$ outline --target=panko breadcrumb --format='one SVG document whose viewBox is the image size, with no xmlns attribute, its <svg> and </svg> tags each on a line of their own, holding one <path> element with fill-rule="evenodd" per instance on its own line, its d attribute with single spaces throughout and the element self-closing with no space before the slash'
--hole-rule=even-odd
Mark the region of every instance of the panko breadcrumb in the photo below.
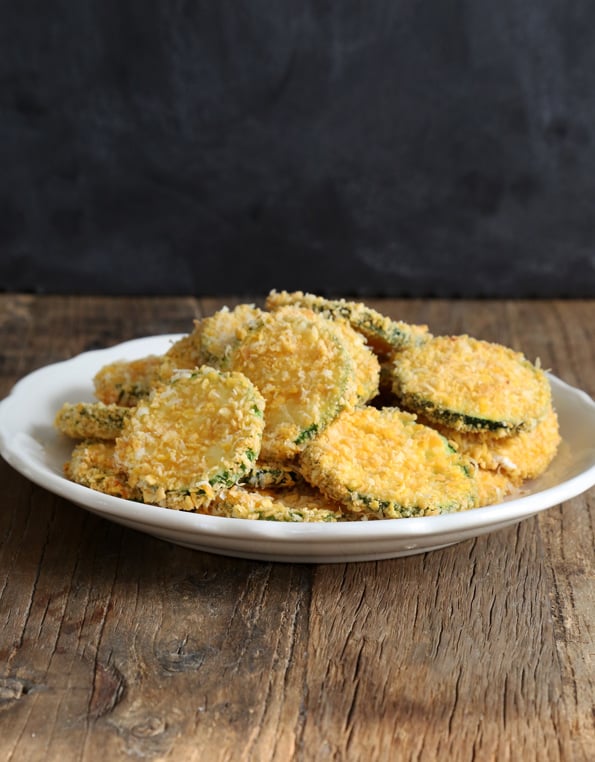
<svg viewBox="0 0 595 762">
<path fill-rule="evenodd" d="M 342 412 L 304 451 L 300 460 L 301 470 L 306 479 L 330 497 L 342 503 L 349 511 L 378 513 L 387 518 L 421 515 L 432 515 L 471 508 L 476 505 L 476 486 L 467 463 L 449 446 L 448 441 L 433 429 L 417 423 L 414 416 L 396 409 L 366 407 Z"/>
<path fill-rule="evenodd" d="M 133 407 L 148 396 L 154 387 L 161 379 L 160 373 L 163 360 L 161 356 L 153 355 L 130 361 L 124 359 L 107 365 L 101 368 L 93 379 L 95 394 L 98 400 L 106 404 L 116 404 L 122 406 Z"/>
<path fill-rule="evenodd" d="M 230 357 L 230 368 L 249 377 L 266 400 L 265 426 L 262 447 L 262 457 L 275 460 L 284 460 L 295 456 L 349 401 L 357 396 L 352 358 L 335 330 L 324 319 L 312 312 L 287 306 L 265 316 L 261 324 L 250 332 L 235 348 Z"/>
<path fill-rule="evenodd" d="M 56 415 L 54 424 L 59 431 L 73 439 L 100 439 L 113 440 L 121 433 L 125 422 L 130 413 L 130 408 L 112 404 L 107 404 L 99 402 L 64 403 Z"/>
<path fill-rule="evenodd" d="M 431 421 L 462 431 L 482 431 L 497 436 L 507 436 L 522 430 L 531 430 L 544 417 L 551 405 L 551 392 L 545 373 L 521 354 L 505 346 L 464 335 L 452 336 L 437 336 L 421 344 L 404 348 L 395 358 L 393 368 L 393 390 L 403 407 L 423 415 Z"/>
<path fill-rule="evenodd" d="M 73 449 L 70 459 L 64 465 L 65 476 L 72 481 L 102 493 L 130 500 L 140 500 L 140 493 L 129 484 L 126 474 L 116 465 L 114 454 L 115 445 L 114 441 L 103 440 L 99 441 L 87 440 L 78 443 Z"/>
<path fill-rule="evenodd" d="M 206 365 L 195 371 L 185 372 L 154 392 L 149 401 L 137 406 L 129 417 L 121 435 L 116 441 L 116 462 L 127 474 L 131 485 L 141 490 L 145 501 L 163 504 L 169 492 L 189 495 L 195 504 L 212 498 L 217 492 L 234 484 L 251 470 L 260 452 L 263 427 L 264 400 L 252 383 L 241 373 L 223 373 Z"/>
<path fill-rule="evenodd" d="M 266 300 L 266 307 L 271 310 L 290 305 L 307 308 L 333 318 L 341 318 L 346 320 L 358 331 L 364 335 L 369 343 L 379 355 L 390 354 L 397 349 L 426 338 L 428 334 L 428 327 L 424 325 L 411 325 L 402 321 L 395 321 L 360 302 L 348 301 L 344 299 L 329 299 L 313 294 L 298 291 L 292 292 L 271 290 Z"/>
</svg>

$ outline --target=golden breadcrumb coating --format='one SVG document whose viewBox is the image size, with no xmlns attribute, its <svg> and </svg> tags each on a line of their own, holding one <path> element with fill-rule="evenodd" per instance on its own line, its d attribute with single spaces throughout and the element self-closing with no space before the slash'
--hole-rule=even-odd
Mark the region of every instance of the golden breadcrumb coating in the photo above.
<svg viewBox="0 0 595 762">
<path fill-rule="evenodd" d="M 267 297 L 265 305 L 267 309 L 274 310 L 280 307 L 290 305 L 307 308 L 333 318 L 339 317 L 347 320 L 353 327 L 364 335 L 369 343 L 379 355 L 390 354 L 396 349 L 424 338 L 429 331 L 426 325 L 413 325 L 400 321 L 395 321 L 360 302 L 348 301 L 344 299 L 329 299 L 316 295 L 299 291 L 292 292 L 272 290 Z"/>
<path fill-rule="evenodd" d="M 353 362 L 342 341 L 325 319 L 311 312 L 287 306 L 272 313 L 265 313 L 261 324 L 247 334 L 230 355 L 230 367 L 250 378 L 266 400 L 265 425 L 261 454 L 264 459 L 284 460 L 292 457 L 304 447 L 308 440 L 324 427 L 348 402 L 356 397 Z"/>
<path fill-rule="evenodd" d="M 163 359 L 166 366 L 175 369 L 193 369 L 204 364 L 201 345 L 202 321 L 195 319 L 193 329 L 190 333 L 183 336 L 172 344 L 166 352 Z"/>
<path fill-rule="evenodd" d="M 555 456 L 561 442 L 557 414 L 551 406 L 544 418 L 531 431 L 521 431 L 514 435 L 500 438 L 486 437 L 481 434 L 466 433 L 442 427 L 438 430 L 456 446 L 459 452 L 483 469 L 503 471 L 507 473 L 509 478 L 518 483 L 526 479 L 536 478 L 546 470 Z"/>
<path fill-rule="evenodd" d="M 148 396 L 153 388 L 161 379 L 160 371 L 163 360 L 162 356 L 153 355 L 135 360 L 120 360 L 102 367 L 94 377 L 93 382 L 97 399 L 107 404 L 115 404 L 123 406 L 132 407 Z"/>
<path fill-rule="evenodd" d="M 393 369 L 393 389 L 402 406 L 423 415 L 430 420 L 461 431 L 488 431 L 495 436 L 506 436 L 521 430 L 530 430 L 544 417 L 551 405 L 551 393 L 547 377 L 542 370 L 529 362 L 522 354 L 502 345 L 461 335 L 457 336 L 438 336 L 418 345 L 404 348 L 395 358 Z"/>
<path fill-rule="evenodd" d="M 477 468 L 475 471 L 475 479 L 477 483 L 478 495 L 478 502 L 477 507 L 482 507 L 495 504 L 500 503 L 508 496 L 512 494 L 517 485 L 506 472 Z"/>
<path fill-rule="evenodd" d="M 388 518 L 419 515 L 431 515 L 470 508 L 476 504 L 475 483 L 467 464 L 449 445 L 446 439 L 435 430 L 417 423 L 414 416 L 393 408 L 377 409 L 370 407 L 343 411 L 304 451 L 300 460 L 302 473 L 306 479 L 330 497 L 342 503 L 347 510 L 358 512 L 376 512 Z"/>
<path fill-rule="evenodd" d="M 259 454 L 264 423 L 264 400 L 252 383 L 240 373 L 224 373 L 204 365 L 200 370 L 182 372 L 168 384 L 156 390 L 148 401 L 137 406 L 129 417 L 121 435 L 116 441 L 116 461 L 127 474 L 130 484 L 141 489 L 145 501 L 162 504 L 168 492 L 191 493 L 199 500 L 208 500 L 218 491 L 232 485 L 251 470 Z"/>
<path fill-rule="evenodd" d="M 82 403 L 64 403 L 58 412 L 55 419 L 54 424 L 59 431 L 74 439 L 99 439 L 114 440 L 121 432 L 125 421 L 130 413 L 131 408 L 99 402 Z"/>
<path fill-rule="evenodd" d="M 72 481 L 102 493 L 131 500 L 140 500 L 140 494 L 133 488 L 129 484 L 126 476 L 116 464 L 114 456 L 115 442 L 106 440 L 92 441 L 79 442 L 73 449 L 70 460 L 64 464 L 64 475 Z"/>
<path fill-rule="evenodd" d="M 207 505 L 204 512 L 214 515 L 236 518 L 291 522 L 336 522 L 342 518 L 342 510 L 338 504 L 313 490 L 296 490 L 291 488 L 280 491 L 269 492 L 265 490 L 249 490 L 236 486 L 227 491 Z"/>
<path fill-rule="evenodd" d="M 239 304 L 231 310 L 227 307 L 223 307 L 212 315 L 203 319 L 201 329 L 201 343 L 203 362 L 223 369 L 229 368 L 229 359 L 232 349 L 247 335 L 248 331 L 258 325 L 262 319 L 262 311 L 251 304 Z"/>
</svg>

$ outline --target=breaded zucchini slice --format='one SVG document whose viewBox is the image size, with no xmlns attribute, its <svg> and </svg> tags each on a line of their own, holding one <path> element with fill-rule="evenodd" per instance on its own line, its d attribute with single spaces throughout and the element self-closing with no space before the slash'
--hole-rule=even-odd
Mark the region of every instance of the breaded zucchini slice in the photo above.
<svg viewBox="0 0 595 762">
<path fill-rule="evenodd" d="M 120 360 L 102 367 L 93 378 L 96 399 L 106 404 L 115 404 L 128 407 L 133 407 L 148 396 L 155 385 L 161 381 L 161 368 L 163 361 L 163 356 L 151 355 L 137 360 Z"/>
<path fill-rule="evenodd" d="M 101 402 L 82 402 L 78 403 L 64 403 L 56 415 L 54 423 L 56 428 L 64 434 L 74 439 L 97 439 L 114 440 L 122 431 L 125 421 L 131 412 L 131 408 L 113 404 L 105 404 Z"/>
<path fill-rule="evenodd" d="M 195 319 L 193 330 L 173 343 L 166 352 L 163 359 L 168 367 L 179 369 L 193 369 L 203 364 L 203 358 L 201 345 L 202 321 Z"/>
<path fill-rule="evenodd" d="M 471 468 L 436 430 L 417 423 L 414 416 L 394 408 L 365 407 L 343 411 L 303 452 L 300 461 L 302 473 L 307 480 L 333 499 L 339 501 L 351 512 L 377 514 L 387 518 L 431 515 L 467 509 L 476 506 L 476 487 Z"/>
<path fill-rule="evenodd" d="M 230 368 L 246 375 L 260 391 L 266 401 L 265 424 L 261 455 L 263 459 L 288 460 L 301 451 L 308 441 L 334 418 L 340 410 L 356 398 L 356 385 L 352 358 L 331 324 L 322 317 L 310 311 L 286 306 L 272 313 L 263 313 L 262 323 L 248 333 L 230 354 Z"/>
<path fill-rule="evenodd" d="M 85 440 L 77 444 L 73 449 L 70 460 L 64 464 L 64 472 L 66 477 L 72 481 L 97 491 L 114 496 L 132 500 L 140 500 L 140 494 L 129 485 L 125 474 L 116 464 L 114 456 L 115 441 L 104 440 L 100 441 Z"/>
<path fill-rule="evenodd" d="M 168 493 L 190 496 L 195 503 L 211 499 L 217 492 L 234 484 L 251 471 L 260 451 L 263 427 L 264 400 L 252 383 L 241 373 L 224 373 L 208 366 L 192 371 L 182 371 L 169 383 L 155 390 L 148 401 L 137 406 L 127 420 L 122 434 L 116 441 L 115 460 L 127 474 L 131 486 L 140 488 L 145 502 L 164 504 Z"/>
<path fill-rule="evenodd" d="M 344 299 L 330 299 L 300 291 L 292 292 L 272 290 L 268 295 L 265 305 L 268 310 L 275 310 L 282 306 L 292 305 L 307 308 L 333 319 L 342 318 L 348 321 L 352 327 L 364 335 L 367 341 L 377 354 L 385 355 L 426 337 L 428 333 L 427 325 L 411 325 L 401 321 L 395 321 L 360 302 L 348 301 Z"/>
<path fill-rule="evenodd" d="M 393 390 L 403 407 L 426 417 L 431 421 L 461 431 L 479 431 L 488 432 L 495 436 L 507 436 L 522 430 L 531 430 L 544 417 L 551 405 L 551 393 L 549 383 L 544 372 L 525 358 L 522 354 L 502 345 L 481 340 L 465 335 L 438 336 L 418 345 L 404 348 L 396 357 L 393 366 Z"/>
<path fill-rule="evenodd" d="M 229 368 L 229 357 L 234 347 L 246 336 L 249 331 L 261 322 L 262 311 L 252 304 L 239 304 L 231 310 L 226 306 L 216 312 L 212 315 L 203 319 L 201 326 L 201 344 L 202 362 L 222 369 Z"/>
<path fill-rule="evenodd" d="M 445 427 L 440 427 L 440 432 L 453 443 L 458 451 L 482 469 L 501 471 L 507 473 L 509 478 L 518 483 L 526 479 L 536 478 L 546 470 L 555 456 L 561 441 L 557 415 L 554 409 L 550 407 L 544 418 L 531 431 L 522 431 L 512 436 L 497 438 L 451 430 Z"/>
<path fill-rule="evenodd" d="M 376 396 L 379 392 L 380 370 L 380 363 L 375 353 L 371 350 L 362 334 L 357 331 L 345 320 L 338 318 L 331 323 L 333 329 L 338 333 L 339 337 L 344 344 L 351 357 L 354 368 L 355 394 L 354 404 L 365 404 Z"/>
<path fill-rule="evenodd" d="M 290 522 L 335 522 L 342 519 L 342 511 L 340 506 L 314 490 L 304 491 L 288 489 L 278 492 L 249 490 L 236 486 L 225 492 L 210 503 L 203 511 L 212 515 L 245 519 Z"/>
<path fill-rule="evenodd" d="M 500 503 L 516 489 L 517 483 L 510 478 L 508 473 L 478 468 L 475 471 L 475 479 L 477 483 L 478 497 L 478 507 L 493 505 Z"/>
</svg>

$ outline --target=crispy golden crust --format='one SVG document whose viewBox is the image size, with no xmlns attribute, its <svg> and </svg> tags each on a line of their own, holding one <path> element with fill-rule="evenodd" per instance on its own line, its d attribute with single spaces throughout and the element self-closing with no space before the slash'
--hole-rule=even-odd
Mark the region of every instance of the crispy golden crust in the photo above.
<svg viewBox="0 0 595 762">
<path fill-rule="evenodd" d="M 531 430 L 543 418 L 551 405 L 551 393 L 546 375 L 521 354 L 501 345 L 462 335 L 458 336 L 439 336 L 421 344 L 405 348 L 396 356 L 393 368 L 393 389 L 402 406 L 423 415 L 433 422 L 461 431 L 482 431 L 497 436 L 507 436 L 522 430 Z"/>
<path fill-rule="evenodd" d="M 465 462 L 452 449 L 445 438 L 433 429 L 416 423 L 415 417 L 396 409 L 386 408 L 382 410 L 368 407 L 342 412 L 307 448 L 301 456 L 301 470 L 306 479 L 330 497 L 342 503 L 349 511 L 378 513 L 387 518 L 421 515 L 431 515 L 470 508 L 476 504 L 475 483 Z"/>
<path fill-rule="evenodd" d="M 64 466 L 64 472 L 67 478 L 82 485 L 102 493 L 131 500 L 139 500 L 141 495 L 128 484 L 126 476 L 116 465 L 114 457 L 114 441 L 82 441 L 75 446 L 70 459 Z"/>
<path fill-rule="evenodd" d="M 249 490 L 235 486 L 208 504 L 202 511 L 212 515 L 234 518 L 289 522 L 336 522 L 342 518 L 342 510 L 338 504 L 314 490 L 297 490 L 289 488 L 281 491 Z"/>
<path fill-rule="evenodd" d="M 204 364 L 201 344 L 202 324 L 201 320 L 195 320 L 193 330 L 188 334 L 183 336 L 171 345 L 165 354 L 163 359 L 166 367 L 173 369 L 193 369 Z"/>
<path fill-rule="evenodd" d="M 395 321 L 360 302 L 347 301 L 343 299 L 329 299 L 300 291 L 292 292 L 272 290 L 266 300 L 266 308 L 272 310 L 289 305 L 307 308 L 331 318 L 342 318 L 348 321 L 352 327 L 364 335 L 369 343 L 379 355 L 390 354 L 395 350 L 426 337 L 428 330 L 425 325 L 411 325 L 401 321 Z"/>
<path fill-rule="evenodd" d="M 370 348 L 362 334 L 355 330 L 350 323 L 340 318 L 331 321 L 331 327 L 338 335 L 351 357 L 354 370 L 354 388 L 355 396 L 352 404 L 365 404 L 376 396 L 379 390 L 380 366 L 378 358 Z"/>
<path fill-rule="evenodd" d="M 477 484 L 478 494 L 478 500 L 477 507 L 481 507 L 500 503 L 508 496 L 512 494 L 517 486 L 516 482 L 512 480 L 508 474 L 504 472 L 477 468 L 475 471 L 475 479 Z"/>
<path fill-rule="evenodd" d="M 112 404 L 107 405 L 101 402 L 91 403 L 84 403 L 65 403 L 57 413 L 54 423 L 57 429 L 64 434 L 74 439 L 99 439 L 114 440 L 121 432 L 125 421 L 130 413 L 130 408 Z"/>
<path fill-rule="evenodd" d="M 230 356 L 230 367 L 250 378 L 266 400 L 265 425 L 261 454 L 264 459 L 289 460 L 305 446 L 309 438 L 322 429 L 356 394 L 352 359 L 339 337 L 325 319 L 311 312 L 290 307 L 264 314 L 263 322 L 249 333 L 236 347 Z"/>
<path fill-rule="evenodd" d="M 531 431 L 523 431 L 508 437 L 496 438 L 451 430 L 445 427 L 440 427 L 440 432 L 450 440 L 461 454 L 483 469 L 501 471 L 507 473 L 509 478 L 518 483 L 526 479 L 536 478 L 546 470 L 555 456 L 560 443 L 558 420 L 556 412 L 550 407 L 544 418 Z"/>
<path fill-rule="evenodd" d="M 106 404 L 116 404 L 122 406 L 133 407 L 148 396 L 155 385 L 161 381 L 161 368 L 163 360 L 161 356 L 152 355 L 147 357 L 131 361 L 123 360 L 109 364 L 100 369 L 93 379 L 96 398 Z"/>
<path fill-rule="evenodd" d="M 230 310 L 227 306 L 208 317 L 203 319 L 201 327 L 201 345 L 203 362 L 218 368 L 225 369 L 229 367 L 229 358 L 233 349 L 240 341 L 246 337 L 247 333 L 262 321 L 262 311 L 251 304 L 240 304 Z"/>
<path fill-rule="evenodd" d="M 211 499 L 219 490 L 229 487 L 251 470 L 260 450 L 263 427 L 264 401 L 251 382 L 242 374 L 221 372 L 204 365 L 200 370 L 184 373 L 154 392 L 149 401 L 137 407 L 127 420 L 124 430 L 116 442 L 116 462 L 127 473 L 131 486 L 141 488 L 145 502 L 163 504 L 168 492 L 192 493 L 197 501 Z"/>
</svg>

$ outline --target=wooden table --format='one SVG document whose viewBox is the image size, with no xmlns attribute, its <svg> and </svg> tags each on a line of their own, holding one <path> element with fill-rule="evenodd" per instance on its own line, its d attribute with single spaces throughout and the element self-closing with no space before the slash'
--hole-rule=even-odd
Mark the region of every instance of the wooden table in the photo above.
<svg viewBox="0 0 595 762">
<path fill-rule="evenodd" d="M 435 552 L 386 561 L 348 564 L 304 565 L 240 560 L 184 549 L 105 521 L 33 485 L 1 460 L 2 498 L 0 518 L 0 758 L 8 760 L 301 760 L 595 760 L 593 643 L 595 627 L 594 556 L 595 496 L 594 490 L 515 526 Z M 4 396 L 19 377 L 45 364 L 142 335 L 190 331 L 192 319 L 246 299 L 60 297 L 0 294 L 0 396 Z M 477 301 L 369 300 L 369 304 L 394 317 L 428 324 L 434 333 L 466 333 L 512 346 L 595 397 L 595 301 Z"/>
</svg>

